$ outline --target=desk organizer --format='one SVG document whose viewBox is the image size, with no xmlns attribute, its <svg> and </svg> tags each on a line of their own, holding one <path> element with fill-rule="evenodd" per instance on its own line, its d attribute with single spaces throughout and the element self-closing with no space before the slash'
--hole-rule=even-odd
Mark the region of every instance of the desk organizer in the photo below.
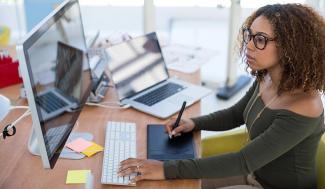
<svg viewBox="0 0 325 189">
<path fill-rule="evenodd" d="M 0 88 L 23 82 L 22 81 L 22 79 L 20 78 L 18 69 L 19 65 L 18 61 L 13 61 L 13 59 L 8 55 L 2 55 L 4 54 L 0 52 Z"/>
</svg>

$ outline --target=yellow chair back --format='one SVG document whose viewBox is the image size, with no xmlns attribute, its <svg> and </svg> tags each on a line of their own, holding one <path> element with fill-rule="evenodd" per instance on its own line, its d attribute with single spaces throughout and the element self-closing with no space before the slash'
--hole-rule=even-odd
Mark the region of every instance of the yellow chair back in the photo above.
<svg viewBox="0 0 325 189">
<path fill-rule="evenodd" d="M 324 134 L 321 139 L 319 145 L 316 159 L 317 175 L 317 188 L 320 189 L 325 189 L 325 134 Z"/>
<path fill-rule="evenodd" d="M 10 29 L 8 27 L 4 26 L 0 26 L 0 45 L 3 46 L 7 46 L 9 42 L 10 34 Z"/>
</svg>

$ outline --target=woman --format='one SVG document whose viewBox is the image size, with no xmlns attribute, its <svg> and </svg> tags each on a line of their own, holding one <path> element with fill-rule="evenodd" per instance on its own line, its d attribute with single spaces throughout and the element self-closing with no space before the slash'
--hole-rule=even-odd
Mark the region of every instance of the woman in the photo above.
<svg viewBox="0 0 325 189">
<path fill-rule="evenodd" d="M 283 5 L 277 4 L 262 7 L 252 14 L 244 23 L 240 35 L 240 52 L 252 75 L 256 77 L 256 81 L 243 98 L 236 104 L 230 108 L 197 118 L 187 119 L 182 119 L 179 127 L 171 131 L 174 119 L 170 120 L 166 125 L 167 132 L 175 136 L 195 130 L 204 130 L 225 131 L 246 124 L 249 139 L 247 143 L 240 151 L 207 158 L 197 159 L 169 161 L 163 162 L 152 160 L 130 159 L 121 162 L 120 173 L 121 177 L 137 171 L 141 174 L 135 178 L 135 181 L 146 179 L 151 180 L 182 178 L 219 178 L 240 175 L 250 175 L 248 182 L 254 184 L 245 188 L 316 188 L 315 158 L 319 140 L 324 131 L 324 116 L 321 95 L 324 91 L 325 85 L 325 23 L 322 17 L 310 8 L 299 4 L 289 4 Z M 244 188 L 244 186 L 238 186 L 230 188 Z"/>
</svg>

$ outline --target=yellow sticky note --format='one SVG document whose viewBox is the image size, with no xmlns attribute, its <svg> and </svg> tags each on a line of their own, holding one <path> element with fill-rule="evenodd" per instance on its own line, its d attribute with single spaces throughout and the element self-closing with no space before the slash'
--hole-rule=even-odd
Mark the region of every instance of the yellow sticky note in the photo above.
<svg viewBox="0 0 325 189">
<path fill-rule="evenodd" d="M 92 145 L 81 152 L 84 154 L 88 157 L 90 157 L 98 152 L 103 151 L 104 148 L 101 146 L 93 142 L 92 141 Z"/>
<path fill-rule="evenodd" d="M 67 174 L 66 183 L 67 184 L 75 184 L 86 183 L 86 181 L 88 173 L 90 173 L 90 170 L 69 170 Z"/>
</svg>

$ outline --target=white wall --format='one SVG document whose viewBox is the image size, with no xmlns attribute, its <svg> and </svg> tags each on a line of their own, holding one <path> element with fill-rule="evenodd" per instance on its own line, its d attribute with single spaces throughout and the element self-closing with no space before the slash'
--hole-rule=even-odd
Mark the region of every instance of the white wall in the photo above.
<svg viewBox="0 0 325 189">
<path fill-rule="evenodd" d="M 81 8 L 86 34 L 94 34 L 98 29 L 101 30 L 102 35 L 107 35 L 115 31 L 126 32 L 136 35 L 142 34 L 143 30 L 142 7 L 127 7 L 97 6 L 83 5 Z M 229 13 L 228 8 L 195 8 L 187 7 L 183 8 L 177 7 L 158 7 L 156 10 L 156 24 L 157 30 L 164 31 L 168 33 L 171 21 L 173 19 L 177 21 L 188 19 L 205 20 L 203 19 L 219 21 L 227 21 Z M 5 25 L 11 28 L 13 35 L 13 42 L 19 37 L 18 33 L 19 27 L 15 7 L 13 4 L 0 4 L 0 25 Z M 26 32 L 24 16 L 21 19 L 22 32 Z M 19 15 L 23 16 L 24 15 L 22 7 L 21 5 L 19 8 Z"/>
<path fill-rule="evenodd" d="M 107 5 L 98 6 L 82 5 L 81 8 L 86 34 L 94 35 L 97 30 L 101 30 L 101 36 L 105 36 L 117 31 L 122 32 L 127 32 L 133 35 L 140 35 L 143 31 L 142 7 L 114 7 Z M 170 24 L 182 21 L 190 20 L 198 22 L 200 21 L 211 22 L 228 22 L 229 14 L 229 8 L 205 7 L 156 7 L 156 26 L 158 31 L 167 37 L 170 33 Z M 0 25 L 5 25 L 10 27 L 12 31 L 12 42 L 15 42 L 19 36 L 19 30 L 22 33 L 26 32 L 24 14 L 21 4 L 18 8 L 18 16 L 20 19 L 21 25 L 17 21 L 16 7 L 12 4 L 8 4 L 0 3 Z M 253 10 L 245 8 L 242 11 L 241 19 L 245 18 Z M 325 0 L 320 0 L 323 9 L 325 10 Z"/>
<path fill-rule="evenodd" d="M 142 7 L 121 7 L 101 6 L 103 7 L 87 6 L 86 5 L 81 7 L 84 24 L 85 29 L 88 34 L 94 33 L 99 29 L 104 33 L 108 34 L 113 31 L 117 31 L 126 32 L 136 35 L 142 34 L 142 26 L 143 22 L 142 15 Z M 187 19 L 205 19 L 219 21 L 226 21 L 229 13 L 227 9 L 211 8 L 183 8 L 161 7 L 156 8 L 156 24 L 157 30 L 162 31 L 169 32 L 171 20 L 177 21 Z M 99 22 L 99 20 L 104 20 L 104 22 Z"/>
<path fill-rule="evenodd" d="M 14 4 L 0 3 L 0 26 L 3 25 L 9 27 L 11 30 L 11 36 L 14 40 L 15 41 L 22 36 L 23 36 L 26 30 L 24 16 L 24 12 L 21 4 L 16 6 Z"/>
</svg>

